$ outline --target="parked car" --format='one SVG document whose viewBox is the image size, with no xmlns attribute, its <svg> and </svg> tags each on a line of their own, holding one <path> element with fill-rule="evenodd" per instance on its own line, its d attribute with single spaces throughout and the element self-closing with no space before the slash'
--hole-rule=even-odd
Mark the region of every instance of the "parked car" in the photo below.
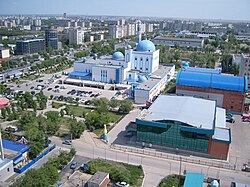
<svg viewBox="0 0 250 187">
<path fill-rule="evenodd" d="M 247 122 L 249 122 L 250 120 L 250 115 L 243 115 L 242 117 L 242 121 Z"/>
<path fill-rule="evenodd" d="M 31 87 L 30 88 L 30 89 L 34 89 L 34 86 L 33 86 Z"/>
<path fill-rule="evenodd" d="M 17 127 L 10 125 L 6 127 L 5 130 L 6 131 L 16 132 L 18 129 Z"/>
<path fill-rule="evenodd" d="M 72 145 L 72 144 L 71 140 L 66 140 L 62 142 L 62 144 L 71 145 Z"/>
<path fill-rule="evenodd" d="M 48 88 L 48 91 L 51 91 L 52 89 L 53 88 Z"/>
<path fill-rule="evenodd" d="M 226 121 L 231 123 L 235 123 L 235 121 L 233 117 L 230 117 L 226 116 Z"/>
<path fill-rule="evenodd" d="M 243 164 L 243 168 L 242 171 L 249 172 L 250 172 L 250 165 L 246 164 Z"/>
<path fill-rule="evenodd" d="M 61 86 L 57 85 L 55 87 L 56 89 L 60 87 Z"/>
<path fill-rule="evenodd" d="M 70 169 L 76 169 L 77 165 L 77 162 L 75 161 L 73 161 L 70 166 Z"/>
<path fill-rule="evenodd" d="M 116 186 L 121 187 L 130 187 L 128 186 L 130 185 L 125 182 L 118 182 L 117 181 Z"/>
</svg>

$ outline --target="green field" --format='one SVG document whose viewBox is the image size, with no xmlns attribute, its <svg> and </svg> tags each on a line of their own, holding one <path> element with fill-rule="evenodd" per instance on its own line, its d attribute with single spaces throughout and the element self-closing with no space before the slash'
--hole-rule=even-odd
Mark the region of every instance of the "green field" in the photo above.
<svg viewBox="0 0 250 187">
<path fill-rule="evenodd" d="M 62 103 L 54 102 L 53 100 L 52 104 L 52 108 L 56 108 L 57 109 L 62 107 L 63 106 L 65 105 Z"/>
</svg>

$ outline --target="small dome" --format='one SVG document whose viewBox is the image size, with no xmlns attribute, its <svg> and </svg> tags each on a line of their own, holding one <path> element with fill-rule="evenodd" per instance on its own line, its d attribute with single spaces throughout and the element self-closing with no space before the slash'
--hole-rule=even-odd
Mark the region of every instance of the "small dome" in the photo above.
<svg viewBox="0 0 250 187">
<path fill-rule="evenodd" d="M 120 60 L 124 59 L 124 57 L 123 53 L 119 52 L 115 52 L 112 56 L 112 59 L 116 60 Z"/>
<path fill-rule="evenodd" d="M 219 184 L 217 180 L 213 180 L 211 183 L 211 187 L 219 187 Z"/>
<path fill-rule="evenodd" d="M 131 45 L 127 45 L 127 49 L 132 49 Z"/>
<path fill-rule="evenodd" d="M 147 80 L 147 78 L 143 75 L 139 75 L 138 78 L 138 82 L 146 82 Z"/>
<path fill-rule="evenodd" d="M 182 66 L 185 67 L 189 67 L 189 63 L 186 61 L 182 63 Z"/>
<path fill-rule="evenodd" d="M 155 51 L 155 47 L 154 43 L 148 40 L 143 40 L 140 42 L 139 43 L 136 47 L 136 50 L 139 51 Z"/>
</svg>

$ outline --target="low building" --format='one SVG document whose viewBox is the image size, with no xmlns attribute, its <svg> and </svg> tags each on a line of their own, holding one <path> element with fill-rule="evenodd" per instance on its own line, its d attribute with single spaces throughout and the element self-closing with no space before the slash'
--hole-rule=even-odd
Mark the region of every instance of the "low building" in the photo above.
<svg viewBox="0 0 250 187">
<path fill-rule="evenodd" d="M 30 54 L 37 53 L 41 51 L 45 50 L 45 39 L 32 39 L 28 40 L 17 40 L 16 43 L 16 54 L 19 55 Z"/>
<path fill-rule="evenodd" d="M 12 160 L 8 159 L 4 158 L 6 159 L 1 160 L 3 159 L 0 159 L 0 181 L 4 181 L 6 180 L 13 175 L 14 175 L 13 162 Z"/>
<path fill-rule="evenodd" d="M 8 49 L 2 49 L 4 48 L 0 49 L 0 59 L 6 59 L 10 57 L 10 50 Z"/>
<path fill-rule="evenodd" d="M 11 79 L 14 78 L 18 78 L 24 74 L 20 71 L 12 71 L 7 74 L 7 78 Z"/>
<path fill-rule="evenodd" d="M 110 182 L 109 175 L 110 174 L 106 173 L 98 171 L 99 172 L 97 172 L 89 179 L 87 183 L 87 187 L 107 187 L 107 186 L 109 183 Z"/>
<path fill-rule="evenodd" d="M 249 79 L 250 73 L 250 54 L 243 54 L 243 53 L 239 55 L 233 55 L 233 59 L 232 63 L 238 65 L 239 67 L 239 76 L 247 76 L 248 82 L 248 88 L 250 88 L 250 83 Z"/>
<path fill-rule="evenodd" d="M 176 83 L 176 95 L 189 96 L 211 100 L 215 100 L 217 105 L 231 111 L 240 113 L 244 111 L 244 107 L 245 97 L 248 90 L 248 81 L 246 77 L 231 76 L 227 75 L 212 73 L 203 72 L 203 67 L 201 69 L 202 71 L 192 72 L 194 71 L 179 71 L 177 76 Z"/>
<path fill-rule="evenodd" d="M 204 44 L 204 40 L 202 39 L 183 38 L 174 38 L 158 36 L 154 38 L 154 43 L 157 45 L 163 45 L 171 47 L 177 46 L 186 47 L 190 47 L 203 48 Z"/>
<path fill-rule="evenodd" d="M 230 129 L 226 127 L 225 109 L 216 107 L 216 102 L 208 100 L 184 96 L 174 96 L 160 95 L 152 105 L 148 109 L 144 109 L 136 119 L 137 129 L 137 142 L 145 143 L 149 143 L 153 145 L 164 146 L 176 149 L 180 149 L 199 154 L 214 157 L 214 158 L 227 159 L 229 148 L 231 141 L 231 134 Z"/>
</svg>

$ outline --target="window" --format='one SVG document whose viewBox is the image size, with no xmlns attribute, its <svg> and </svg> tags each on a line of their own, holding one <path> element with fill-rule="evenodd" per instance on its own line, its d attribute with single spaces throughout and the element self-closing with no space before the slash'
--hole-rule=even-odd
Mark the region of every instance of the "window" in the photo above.
<svg viewBox="0 0 250 187">
<path fill-rule="evenodd" d="M 137 60 L 137 57 L 135 57 L 135 60 Z"/>
<path fill-rule="evenodd" d="M 10 172 L 10 170 L 11 169 L 7 168 L 7 172 Z"/>
<path fill-rule="evenodd" d="M 148 68 L 146 68 L 146 71 L 148 71 Z"/>
</svg>

